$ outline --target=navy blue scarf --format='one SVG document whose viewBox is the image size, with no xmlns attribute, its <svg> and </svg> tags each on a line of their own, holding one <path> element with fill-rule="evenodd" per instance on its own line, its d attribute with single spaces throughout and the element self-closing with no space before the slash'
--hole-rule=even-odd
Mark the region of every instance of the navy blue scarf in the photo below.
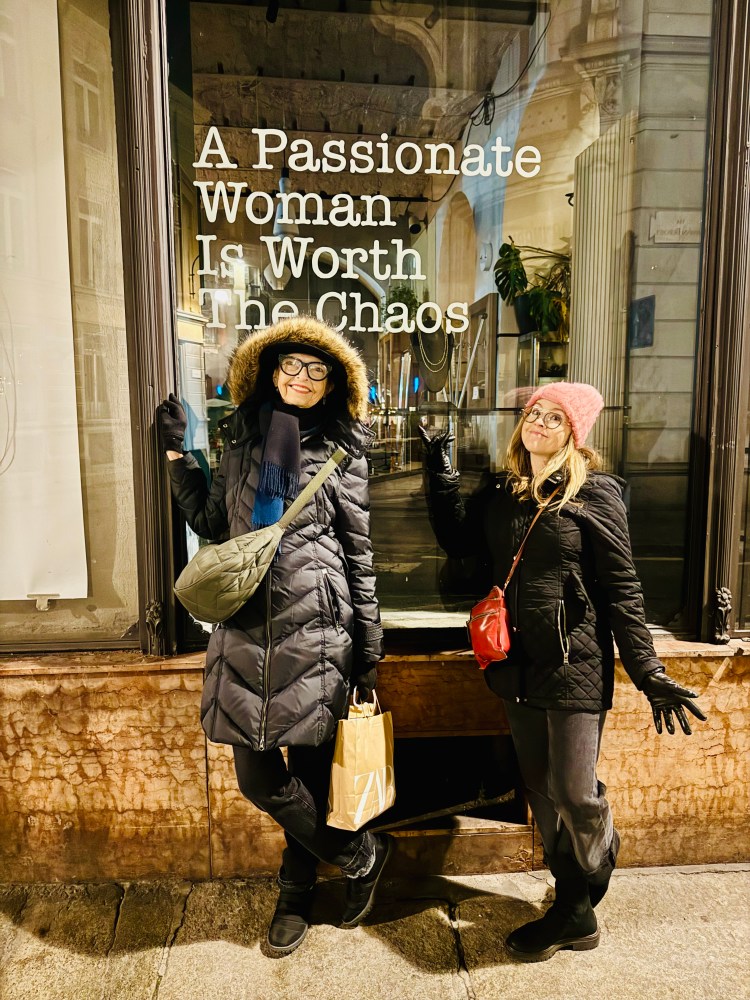
<svg viewBox="0 0 750 1000">
<path fill-rule="evenodd" d="M 302 409 L 286 405 L 279 400 L 273 403 L 269 402 L 262 405 L 259 412 L 259 422 L 263 443 L 261 459 L 261 469 L 255 499 L 251 527 L 255 530 L 276 523 L 283 514 L 286 500 L 292 501 L 298 495 L 301 460 L 300 434 L 312 433 L 323 423 L 323 401 L 312 408 Z"/>
<path fill-rule="evenodd" d="M 299 489 L 300 457 L 300 432 L 299 421 L 294 408 L 275 407 L 272 403 L 265 403 L 259 411 L 260 430 L 263 438 L 260 475 L 255 498 L 251 525 L 254 530 L 276 523 L 283 514 L 285 499 L 295 499 Z"/>
</svg>

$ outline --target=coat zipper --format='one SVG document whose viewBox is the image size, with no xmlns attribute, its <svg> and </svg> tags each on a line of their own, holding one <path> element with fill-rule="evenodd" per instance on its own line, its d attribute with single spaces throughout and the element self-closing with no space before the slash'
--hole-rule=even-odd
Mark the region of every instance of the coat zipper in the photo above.
<svg viewBox="0 0 750 1000">
<path fill-rule="evenodd" d="M 327 573 L 328 572 L 324 572 L 324 584 L 328 599 L 329 607 L 331 613 L 332 621 L 337 632 L 340 633 L 342 629 L 340 607 L 338 597 Z"/>
<path fill-rule="evenodd" d="M 214 741 L 218 711 L 218 707 L 220 690 L 220 683 L 223 670 L 224 660 L 224 649 L 225 635 L 222 636 L 221 655 L 216 683 L 216 692 L 214 700 L 214 715 L 211 727 L 210 740 Z M 218 628 L 223 629 L 223 625 L 219 624 Z"/>
<path fill-rule="evenodd" d="M 269 685 L 269 670 L 271 650 L 271 591 L 270 584 L 271 572 L 269 571 L 266 576 L 265 584 L 266 594 L 266 605 L 265 628 L 266 646 L 264 656 L 263 673 L 262 696 L 259 743 L 259 750 L 264 751 L 266 742 L 266 734 L 267 714 L 269 695 L 268 689 Z"/>
<path fill-rule="evenodd" d="M 522 556 L 516 568 L 513 582 L 515 587 L 513 597 L 513 614 L 511 618 L 511 629 L 513 633 L 519 632 L 520 628 L 518 624 L 519 620 L 519 605 L 520 583 L 520 578 L 522 570 L 523 556 Z M 519 538 L 524 538 L 528 524 L 524 523 L 524 527 Z"/>
<path fill-rule="evenodd" d="M 570 645 L 569 638 L 567 634 L 567 623 L 565 607 L 563 600 L 558 600 L 558 607 L 557 626 L 563 654 L 563 663 L 566 667 L 569 663 L 569 651 Z"/>
</svg>

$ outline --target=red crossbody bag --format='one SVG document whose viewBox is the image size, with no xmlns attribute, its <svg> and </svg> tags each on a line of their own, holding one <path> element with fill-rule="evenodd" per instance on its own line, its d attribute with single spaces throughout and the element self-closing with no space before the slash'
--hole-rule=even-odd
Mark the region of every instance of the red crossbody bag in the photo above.
<svg viewBox="0 0 750 1000">
<path fill-rule="evenodd" d="M 528 529 L 514 558 L 509 572 L 502 589 L 496 585 L 491 590 L 489 594 L 472 608 L 467 624 L 470 641 L 476 659 L 481 669 L 486 669 L 489 664 L 506 659 L 511 645 L 511 626 L 509 613 L 505 601 L 505 592 L 522 556 L 525 545 L 534 526 L 539 518 L 561 487 L 557 486 L 544 505 L 539 508 Z"/>
</svg>

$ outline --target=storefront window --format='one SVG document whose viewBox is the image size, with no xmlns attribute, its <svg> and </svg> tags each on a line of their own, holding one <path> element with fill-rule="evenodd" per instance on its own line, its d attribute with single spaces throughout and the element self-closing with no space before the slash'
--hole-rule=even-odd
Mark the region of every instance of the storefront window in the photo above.
<svg viewBox="0 0 750 1000">
<path fill-rule="evenodd" d="M 468 491 L 486 470 L 499 469 L 519 409 L 536 385 L 563 379 L 592 382 L 608 404 L 591 441 L 602 452 L 607 469 L 628 479 L 633 545 L 652 623 L 688 629 L 683 606 L 689 464 L 702 225 L 712 5 L 709 1 L 635 0 L 536 2 L 360 3 L 353 9 L 313 0 L 272 5 L 256 0 L 238 5 L 172 0 L 168 20 L 180 383 L 190 419 L 189 445 L 210 474 L 219 459 L 218 421 L 230 409 L 223 378 L 236 344 L 282 315 L 308 312 L 341 327 L 368 362 L 374 444 L 370 453 L 372 524 L 383 618 L 389 626 L 459 625 L 473 596 L 470 567 L 449 564 L 433 539 L 423 499 L 417 425 L 454 430 L 454 458 Z"/>
<path fill-rule="evenodd" d="M 0 17 L 0 122 L 4 141 L 0 149 L 0 275 L 3 301 L 0 313 L 0 595 L 0 628 L 3 640 L 16 644 L 121 640 L 138 619 L 135 529 L 113 84 L 107 0 L 42 0 L 33 4 L 8 0 Z"/>
</svg>

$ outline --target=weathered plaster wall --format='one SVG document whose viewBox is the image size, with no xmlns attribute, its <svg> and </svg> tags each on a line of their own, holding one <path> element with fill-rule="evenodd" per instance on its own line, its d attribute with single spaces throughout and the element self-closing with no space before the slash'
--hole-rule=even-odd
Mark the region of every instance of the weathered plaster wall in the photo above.
<svg viewBox="0 0 750 1000">
<path fill-rule="evenodd" d="M 195 718 L 202 680 L 198 669 L 169 669 L 167 662 L 147 664 L 138 655 L 88 654 L 66 660 L 57 656 L 26 662 L 13 674 L 13 665 L 6 665 L 0 678 L 0 879 L 34 881 L 126 875 L 134 877 L 173 870 L 188 877 L 207 877 L 210 873 L 205 741 Z"/>
<path fill-rule="evenodd" d="M 104 653 L 8 660 L 0 666 L 0 881 L 47 881 L 61 879 L 131 878 L 167 873 L 192 878 L 275 870 L 284 841 L 275 824 L 243 800 L 235 786 L 230 750 L 205 743 L 198 721 L 202 657 L 197 655 L 159 661 L 134 654 Z M 746 860 L 750 853 L 748 779 L 750 654 L 707 647 L 691 656 L 678 644 L 661 653 L 674 677 L 694 687 L 709 718 L 690 738 L 655 734 L 647 704 L 623 674 L 618 675 L 615 707 L 608 720 L 600 769 L 623 837 L 621 860 L 626 865 L 697 863 Z M 467 654 L 390 659 L 382 665 L 379 689 L 384 705 L 393 709 L 397 732 L 412 735 L 503 729 L 497 705 Z M 455 836 L 435 853 L 411 839 L 400 852 L 412 866 L 435 855 L 454 872 L 517 866 L 529 857 L 522 832 L 472 833 L 471 825 L 454 828 Z"/>
<path fill-rule="evenodd" d="M 609 715 L 600 762 L 600 777 L 606 784 L 616 823 L 622 835 L 622 864 L 627 865 L 657 865 L 745 861 L 750 855 L 750 788 L 748 768 L 750 757 L 750 692 L 750 655 L 720 657 L 668 659 L 669 674 L 701 695 L 699 702 L 708 716 L 707 723 L 694 722 L 692 736 L 656 734 L 645 699 L 628 680 L 621 667 L 618 671 L 615 709 Z"/>
</svg>

